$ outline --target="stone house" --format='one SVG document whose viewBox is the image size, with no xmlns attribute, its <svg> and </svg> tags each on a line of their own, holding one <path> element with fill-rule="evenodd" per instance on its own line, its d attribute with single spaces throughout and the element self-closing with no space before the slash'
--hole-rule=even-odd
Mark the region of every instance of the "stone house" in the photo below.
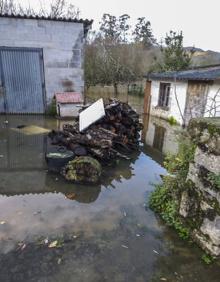
<svg viewBox="0 0 220 282">
<path fill-rule="evenodd" d="M 190 119 L 194 117 L 220 117 L 220 65 L 216 65 L 214 66 L 210 66 L 181 71 L 175 71 L 156 73 L 151 73 L 145 76 L 147 80 L 146 85 L 145 93 L 144 112 L 164 119 L 168 119 L 171 117 L 175 118 L 178 123 L 187 125 Z"/>
<path fill-rule="evenodd" d="M 9 15 L 5 14 L 0 16 L 0 32 L 1 36 L 0 43 L 0 113 L 44 113 L 51 101 L 55 93 L 71 92 L 84 93 L 84 47 L 85 37 L 93 21 L 78 19 L 56 18 L 19 15 Z"/>
</svg>

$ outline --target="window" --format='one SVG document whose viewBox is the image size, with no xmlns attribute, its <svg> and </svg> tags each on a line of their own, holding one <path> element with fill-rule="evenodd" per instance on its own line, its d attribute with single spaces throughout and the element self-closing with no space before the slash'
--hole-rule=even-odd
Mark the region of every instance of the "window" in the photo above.
<svg viewBox="0 0 220 282">
<path fill-rule="evenodd" d="M 170 94 L 170 90 L 171 84 L 169 83 L 160 83 L 159 95 L 158 106 L 163 108 L 168 109 L 169 103 Z"/>
</svg>

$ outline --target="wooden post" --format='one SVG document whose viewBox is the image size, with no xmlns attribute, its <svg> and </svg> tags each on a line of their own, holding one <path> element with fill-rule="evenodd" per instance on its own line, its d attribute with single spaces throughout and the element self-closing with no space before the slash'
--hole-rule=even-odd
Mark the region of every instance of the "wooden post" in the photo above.
<svg viewBox="0 0 220 282">
<path fill-rule="evenodd" d="M 147 80 L 146 83 L 145 89 L 144 104 L 144 114 L 150 114 L 150 110 L 151 98 L 151 81 Z"/>
</svg>

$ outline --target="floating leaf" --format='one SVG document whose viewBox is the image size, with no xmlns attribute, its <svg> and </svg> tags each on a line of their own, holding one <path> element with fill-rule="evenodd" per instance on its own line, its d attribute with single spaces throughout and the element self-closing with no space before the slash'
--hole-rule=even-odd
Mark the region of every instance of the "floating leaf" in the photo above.
<svg viewBox="0 0 220 282">
<path fill-rule="evenodd" d="M 56 240 L 52 242 L 51 242 L 48 247 L 51 248 L 57 247 L 58 243 L 58 241 Z"/>
</svg>

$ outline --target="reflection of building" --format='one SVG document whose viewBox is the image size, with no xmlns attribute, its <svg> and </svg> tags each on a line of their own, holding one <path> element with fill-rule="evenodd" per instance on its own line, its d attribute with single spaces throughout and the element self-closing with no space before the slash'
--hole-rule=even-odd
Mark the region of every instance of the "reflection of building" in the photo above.
<svg viewBox="0 0 220 282">
<path fill-rule="evenodd" d="M 33 194 L 56 193 L 60 193 L 65 194 L 66 198 L 80 202 L 87 203 L 95 201 L 98 197 L 101 190 L 101 186 L 87 187 L 82 187 L 66 182 L 60 177 L 58 182 L 57 175 L 48 173 L 45 161 L 45 153 L 47 149 L 47 134 L 25 134 L 17 128 L 16 118 L 11 116 L 9 120 L 9 128 L 1 129 L 0 142 L 0 180 L 1 178 L 0 187 L 0 195 L 12 196 L 16 195 Z M 43 117 L 30 117 L 23 120 L 24 124 L 31 121 L 40 125 L 45 126 Z"/>
<path fill-rule="evenodd" d="M 162 127 L 163 126 L 159 126 L 155 124 L 154 123 L 155 127 L 155 132 L 154 136 L 153 145 L 154 148 L 159 150 L 159 151 L 163 152 L 164 139 L 166 131 L 166 128 Z"/>
<path fill-rule="evenodd" d="M 148 119 L 148 123 L 144 121 L 144 131 L 143 129 L 144 134 L 142 137 L 142 141 L 147 145 L 155 149 L 165 155 L 169 153 L 175 154 L 178 150 L 177 133 L 177 131 L 179 128 L 175 126 L 171 126 L 170 124 L 165 121 L 155 117 L 146 115 L 144 118 Z"/>
<path fill-rule="evenodd" d="M 45 125 L 43 117 L 19 117 L 19 119 L 15 116 L 10 116 L 8 120 L 8 124 L 5 128 L 1 130 L 0 139 L 0 180 L 1 178 L 0 187 L 0 193 L 8 195 L 20 194 L 24 193 L 28 190 L 33 192 L 38 190 L 45 182 L 45 174 L 43 173 L 46 169 L 44 153 L 47 145 L 47 136 L 44 134 L 35 134 L 33 131 L 32 134 L 25 134 L 17 128 L 17 126 L 22 127 L 26 125 L 35 124 L 42 127 L 45 127 Z M 4 118 L 2 115 L 0 119 L 0 124 L 4 124 Z"/>
</svg>

